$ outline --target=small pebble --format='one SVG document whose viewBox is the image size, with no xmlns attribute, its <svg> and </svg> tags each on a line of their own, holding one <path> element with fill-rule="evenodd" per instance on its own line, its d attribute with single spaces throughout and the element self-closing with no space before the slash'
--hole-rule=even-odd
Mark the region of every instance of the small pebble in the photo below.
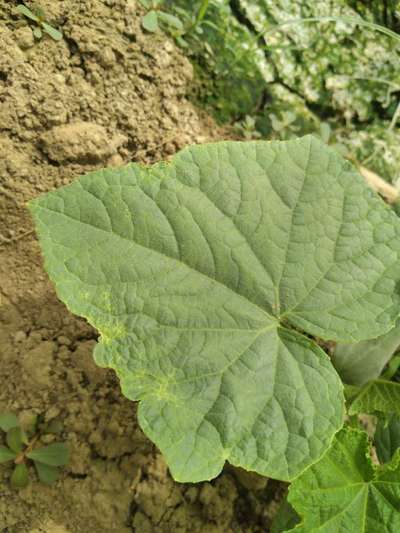
<svg viewBox="0 0 400 533">
<path fill-rule="evenodd" d="M 21 330 L 22 331 L 17 331 L 14 336 L 14 340 L 16 343 L 20 343 L 26 340 L 27 336 L 25 332 Z"/>
</svg>

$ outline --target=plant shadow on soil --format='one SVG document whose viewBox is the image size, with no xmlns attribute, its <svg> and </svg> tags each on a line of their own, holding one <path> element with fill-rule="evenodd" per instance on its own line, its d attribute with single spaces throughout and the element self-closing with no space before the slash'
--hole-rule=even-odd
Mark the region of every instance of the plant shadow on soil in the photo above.
<svg viewBox="0 0 400 533">
<path fill-rule="evenodd" d="M 282 492 L 282 486 L 265 480 L 229 467 L 213 482 L 194 485 L 174 483 L 161 456 L 137 425 L 134 404 L 123 397 L 113 373 L 95 366 L 91 354 L 98 335 L 85 321 L 71 315 L 57 299 L 44 271 L 26 202 L 39 194 L 68 183 L 76 176 L 93 169 L 135 161 L 147 163 L 166 158 L 187 144 L 220 139 L 229 136 L 187 100 L 185 95 L 193 77 L 192 67 L 171 42 L 161 35 L 145 35 L 140 26 L 141 9 L 137 2 L 125 0 L 90 1 L 68 0 L 40 2 L 49 20 L 62 29 L 65 38 L 57 43 L 46 37 L 36 42 L 28 21 L 14 15 L 12 10 L 18 2 L 0 1 L 0 411 L 15 411 L 26 425 L 35 414 L 43 415 L 47 421 L 56 419 L 63 425 L 59 440 L 67 440 L 73 456 L 56 485 L 47 488 L 34 480 L 28 488 L 15 493 L 8 486 L 9 466 L 0 467 L 0 530 L 9 533 L 88 533 L 173 531 L 178 532 L 266 532 Z"/>
</svg>

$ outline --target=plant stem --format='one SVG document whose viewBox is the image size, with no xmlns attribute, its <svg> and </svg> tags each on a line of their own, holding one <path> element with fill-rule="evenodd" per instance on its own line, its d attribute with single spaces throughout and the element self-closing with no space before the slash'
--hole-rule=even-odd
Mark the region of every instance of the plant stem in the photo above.
<svg viewBox="0 0 400 533">
<path fill-rule="evenodd" d="M 22 464 L 25 462 L 26 455 L 31 452 L 39 437 L 39 435 L 35 435 L 29 443 L 26 449 L 21 452 L 16 458 L 14 461 L 15 465 Z"/>
<path fill-rule="evenodd" d="M 202 0 L 201 4 L 198 11 L 194 22 L 190 29 L 193 30 L 202 22 L 207 11 L 209 4 L 209 0 Z"/>
</svg>

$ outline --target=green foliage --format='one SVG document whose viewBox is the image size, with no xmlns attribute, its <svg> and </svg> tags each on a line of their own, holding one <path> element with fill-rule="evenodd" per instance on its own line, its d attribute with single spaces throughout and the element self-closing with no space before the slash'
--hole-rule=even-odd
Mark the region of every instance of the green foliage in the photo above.
<svg viewBox="0 0 400 533">
<path fill-rule="evenodd" d="M 383 466 L 374 465 L 371 460 L 368 439 L 365 433 L 349 429 L 344 429 L 337 434 L 331 447 L 319 462 L 309 468 L 293 482 L 289 490 L 288 500 L 302 518 L 302 523 L 290 531 L 298 533 L 309 533 L 341 531 L 355 533 L 374 533 L 378 531 L 394 533 L 400 530 L 400 514 L 399 510 L 400 494 L 400 452 L 396 453 L 391 462 Z"/>
<path fill-rule="evenodd" d="M 382 379 L 379 379 L 369 382 L 357 391 L 357 393 L 351 399 L 348 411 L 350 415 L 356 414 L 367 413 L 373 414 L 377 412 L 387 414 L 395 413 L 400 415 L 400 383 L 395 382 Z"/>
<path fill-rule="evenodd" d="M 5 446 L 0 446 L 0 463 L 9 462 L 7 461 L 13 460 L 16 458 L 17 454 L 10 449 Z"/>
<path fill-rule="evenodd" d="M 29 473 L 26 464 L 22 463 L 16 465 L 11 476 L 10 481 L 11 486 L 16 489 L 21 489 L 26 487 L 29 483 Z"/>
<path fill-rule="evenodd" d="M 33 34 L 37 39 L 41 39 L 44 33 L 48 34 L 52 39 L 56 41 L 61 40 L 63 36 L 61 32 L 49 24 L 46 20 L 44 12 L 41 8 L 37 8 L 33 10 L 33 11 L 23 4 L 21 4 L 16 7 L 16 11 L 20 14 L 35 22 L 36 26 L 33 30 Z"/>
<path fill-rule="evenodd" d="M 253 113 L 262 101 L 265 85 L 264 72 L 268 67 L 263 52 L 257 49 L 249 29 L 238 21 L 234 15 L 229 0 L 195 1 L 189 5 L 186 0 L 166 0 L 165 5 L 169 11 L 177 14 L 184 24 L 185 29 L 178 43 L 183 45 L 186 52 L 194 63 L 197 77 L 193 96 L 215 115 L 218 121 L 239 120 Z"/>
<path fill-rule="evenodd" d="M 34 449 L 26 454 L 28 458 L 32 459 L 34 461 L 42 463 L 49 466 L 62 466 L 66 465 L 69 461 L 69 451 L 67 445 L 64 443 L 55 443 L 39 448 Z"/>
<path fill-rule="evenodd" d="M 352 344 L 346 344 L 338 343 L 332 355 L 332 360 L 334 365 L 344 382 L 356 385 L 363 385 L 367 382 L 378 378 L 384 368 L 400 345 L 400 322 L 397 322 L 396 326 L 386 334 L 375 339 Z"/>
<path fill-rule="evenodd" d="M 142 6 L 150 10 L 142 17 L 142 26 L 147 31 L 153 33 L 159 30 L 160 26 L 173 34 L 178 32 L 176 36 L 180 36 L 183 32 L 184 29 L 182 21 L 177 17 L 160 9 L 163 3 L 163 0 L 139 0 Z"/>
<path fill-rule="evenodd" d="M 7 434 L 5 435 L 7 446 L 0 445 L 0 463 L 4 463 L 13 461 L 14 468 L 10 478 L 10 482 L 11 486 L 17 489 L 26 487 L 29 483 L 29 477 L 28 464 L 30 459 L 35 467 L 40 481 L 46 484 L 51 484 L 57 480 L 59 473 L 59 467 L 67 464 L 69 460 L 69 451 L 65 443 L 55 443 L 38 448 L 37 444 L 40 434 L 37 430 L 37 424 L 34 424 L 29 438 L 19 424 L 18 418 L 13 413 L 2 413 L 0 416 L 0 428 Z"/>
<path fill-rule="evenodd" d="M 361 163 L 392 183 L 396 183 L 400 177 L 400 146 L 397 119 L 400 67 L 399 40 L 400 12 L 387 4 L 377 11 L 373 3 L 363 4 L 349 0 L 299 0 L 295 2 L 284 0 L 211 0 L 199 26 L 192 25 L 201 1 L 171 0 L 165 2 L 165 9 L 177 14 L 184 23 L 185 51 L 195 64 L 197 79 L 193 95 L 222 122 L 241 122 L 247 114 L 256 122 L 256 130 L 269 139 L 289 139 L 309 133 L 318 134 L 321 121 L 332 128 L 330 144 L 336 146 L 350 158 Z"/>
<path fill-rule="evenodd" d="M 396 414 L 393 414 L 386 418 L 379 418 L 376 427 L 374 438 L 374 443 L 379 460 L 383 463 L 389 462 L 400 447 L 400 416 Z"/>
<path fill-rule="evenodd" d="M 19 426 L 19 422 L 17 417 L 12 413 L 0 413 L 0 429 L 5 432 L 6 432 L 12 428 Z"/>
<path fill-rule="evenodd" d="M 26 438 L 21 428 L 19 427 L 13 427 L 7 432 L 6 437 L 6 441 L 9 448 L 14 452 L 18 454 L 20 453 L 23 447 L 24 441 L 26 444 Z"/>
<path fill-rule="evenodd" d="M 39 479 L 43 484 L 50 485 L 57 481 L 59 474 L 59 470 L 57 467 L 49 465 L 36 461 L 34 464 Z"/>
<path fill-rule="evenodd" d="M 261 137 L 261 133 L 256 129 L 256 122 L 254 118 L 250 116 L 246 115 L 243 121 L 236 122 L 234 126 L 236 130 L 244 139 L 249 140 L 257 139 Z"/>
<path fill-rule="evenodd" d="M 191 147 L 177 154 L 172 161 L 147 168 L 137 165 L 91 173 L 71 185 L 45 195 L 30 203 L 45 258 L 45 265 L 60 297 L 73 312 L 87 318 L 102 334 L 94 354 L 98 365 L 114 368 L 121 379 L 122 392 L 131 400 L 141 400 L 138 417 L 143 430 L 162 450 L 176 480 L 197 481 L 217 476 L 226 461 L 271 477 L 290 480 L 321 456 L 343 422 L 342 386 L 328 358 L 316 344 L 297 330 L 326 339 L 355 341 L 378 336 L 392 328 L 399 312 L 399 296 L 395 288 L 400 278 L 400 220 L 365 184 L 362 178 L 336 153 L 311 136 L 292 142 L 227 142 Z"/>
</svg>

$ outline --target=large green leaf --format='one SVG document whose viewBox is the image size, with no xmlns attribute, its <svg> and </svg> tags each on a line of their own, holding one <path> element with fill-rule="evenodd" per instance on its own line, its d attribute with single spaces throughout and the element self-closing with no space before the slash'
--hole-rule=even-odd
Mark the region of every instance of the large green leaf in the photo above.
<svg viewBox="0 0 400 533">
<path fill-rule="evenodd" d="M 384 335 L 377 338 L 357 343 L 347 344 L 338 343 L 332 356 L 333 363 L 339 374 L 346 383 L 360 385 L 364 384 L 379 377 L 383 369 L 399 346 L 400 346 L 400 321 L 398 321 L 395 327 Z"/>
<path fill-rule="evenodd" d="M 364 413 L 368 413 L 372 414 L 376 412 L 387 413 L 396 413 L 400 416 L 400 383 L 395 382 L 382 379 L 378 379 L 370 382 L 361 388 L 351 399 L 349 410 L 349 415 Z"/>
<path fill-rule="evenodd" d="M 123 392 L 129 399 L 140 400 L 139 421 L 145 432 L 162 450 L 176 480 L 195 481 L 217 476 L 226 460 L 268 476 L 289 480 L 320 457 L 343 422 L 342 385 L 328 358 L 316 344 L 291 327 L 329 339 L 355 341 L 383 334 L 393 326 L 399 311 L 399 296 L 395 288 L 400 275 L 400 220 L 365 185 L 361 177 L 335 152 L 310 136 L 290 142 L 227 142 L 191 147 L 177 154 L 172 161 L 147 168 L 137 165 L 91 173 L 71 185 L 45 195 L 30 203 L 48 270 L 60 297 L 73 312 L 87 318 L 102 334 L 94 356 L 99 365 L 114 368 L 120 377 Z"/>
<path fill-rule="evenodd" d="M 306 470 L 290 487 L 288 499 L 303 520 L 301 524 L 290 531 L 297 533 L 334 533 L 338 532 L 361 533 L 397 533 L 400 529 L 400 454 L 395 455 L 392 462 L 380 467 L 373 465 L 369 455 L 370 448 L 366 433 L 343 428 L 337 435 L 330 449 L 320 461 Z"/>
</svg>

